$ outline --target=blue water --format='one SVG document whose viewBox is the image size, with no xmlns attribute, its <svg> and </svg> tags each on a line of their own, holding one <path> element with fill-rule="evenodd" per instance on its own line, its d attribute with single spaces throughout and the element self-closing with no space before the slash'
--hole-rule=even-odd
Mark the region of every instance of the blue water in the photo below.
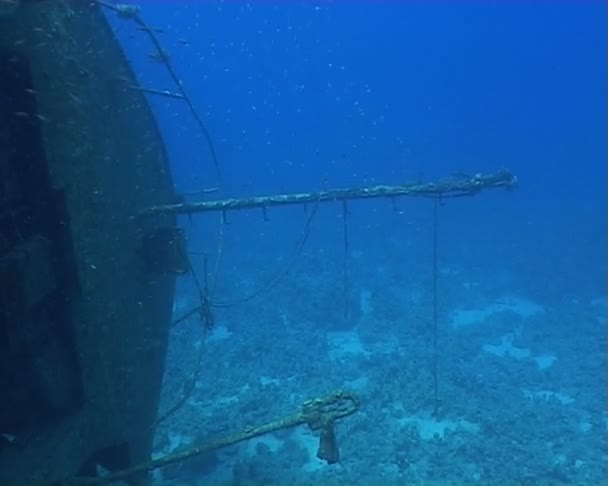
<svg viewBox="0 0 608 486">
<path fill-rule="evenodd" d="M 491 189 L 472 197 L 441 201 L 435 226 L 432 199 L 361 200 L 348 204 L 348 245 L 345 252 L 343 206 L 295 207 L 255 210 L 184 218 L 193 266 L 203 282 L 203 252 L 208 254 L 207 278 L 215 304 L 213 329 L 205 337 L 196 316 L 173 329 L 162 403 L 164 411 L 178 401 L 193 373 L 198 381 L 185 403 L 158 428 L 157 451 L 160 456 L 196 442 L 226 436 L 298 411 L 302 401 L 343 388 L 359 394 L 361 409 L 335 424 L 341 461 L 330 465 L 316 458 L 317 434 L 304 426 L 267 435 L 155 473 L 162 484 L 578 484 L 606 484 L 606 2 L 191 2 L 146 2 L 140 18 L 163 31 L 157 35 L 212 136 L 223 178 L 218 179 L 205 138 L 182 100 L 149 97 L 167 143 L 178 193 L 220 188 L 207 198 L 238 197 L 336 187 L 438 180 L 456 173 L 491 173 L 507 167 L 519 178 L 517 190 Z M 143 87 L 176 91 L 163 65 L 148 58 L 155 48 L 133 22 L 109 14 Z M 192 278 L 183 278 L 175 302 L 175 318 L 200 302 Z M 437 236 L 437 334 L 434 326 L 433 240 Z M 308 222 L 311 232 L 302 249 L 296 245 Z M 279 275 L 276 285 L 256 295 Z M 201 372 L 195 372 L 202 345 Z"/>
</svg>

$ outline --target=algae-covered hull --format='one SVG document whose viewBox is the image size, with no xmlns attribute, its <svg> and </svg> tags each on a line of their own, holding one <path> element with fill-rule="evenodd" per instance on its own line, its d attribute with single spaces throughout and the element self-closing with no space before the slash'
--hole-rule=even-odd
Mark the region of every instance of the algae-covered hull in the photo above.
<svg viewBox="0 0 608 486">
<path fill-rule="evenodd" d="M 0 483 L 39 479 L 49 480 L 91 473 L 99 463 L 116 468 L 148 459 L 161 384 L 175 280 L 172 264 L 177 239 L 172 216 L 166 215 L 144 220 L 134 216 L 147 206 L 175 201 L 165 150 L 150 109 L 141 93 L 131 87 L 137 83 L 99 5 L 92 1 L 11 2 L 0 14 L 0 369 Z"/>
</svg>

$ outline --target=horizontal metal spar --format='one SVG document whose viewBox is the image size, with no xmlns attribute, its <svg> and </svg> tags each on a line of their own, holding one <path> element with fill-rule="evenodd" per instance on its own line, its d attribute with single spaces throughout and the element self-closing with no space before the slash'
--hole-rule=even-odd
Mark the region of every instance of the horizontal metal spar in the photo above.
<svg viewBox="0 0 608 486">
<path fill-rule="evenodd" d="M 142 216 L 163 213 L 186 214 L 201 212 L 211 212 L 240 210 L 276 206 L 325 202 L 330 202 L 377 198 L 390 198 L 407 196 L 416 197 L 438 197 L 443 198 L 473 195 L 485 189 L 498 188 L 513 188 L 517 183 L 517 178 L 506 169 L 493 174 L 486 174 L 480 173 L 470 176 L 461 175 L 433 182 L 421 183 L 412 183 L 401 185 L 377 185 L 368 187 L 331 189 L 322 191 L 259 196 L 244 198 L 230 198 L 218 200 L 190 202 L 153 206 L 141 212 Z"/>
</svg>

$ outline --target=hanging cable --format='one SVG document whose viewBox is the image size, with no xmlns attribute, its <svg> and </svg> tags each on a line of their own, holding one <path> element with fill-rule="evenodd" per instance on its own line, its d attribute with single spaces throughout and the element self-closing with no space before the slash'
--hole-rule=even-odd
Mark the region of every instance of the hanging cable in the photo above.
<svg viewBox="0 0 608 486">
<path fill-rule="evenodd" d="M 348 317 L 348 312 L 349 308 L 348 303 L 348 264 L 349 250 L 348 227 L 348 209 L 347 202 L 345 199 L 343 202 L 343 235 L 344 251 L 343 274 L 343 290 L 344 312 L 344 320 L 346 321 Z"/>
<path fill-rule="evenodd" d="M 186 382 L 182 395 L 179 400 L 157 419 L 154 425 L 156 427 L 168 418 L 185 404 L 194 390 L 201 373 L 205 338 L 213 323 L 212 308 L 228 308 L 252 300 L 278 283 L 282 278 L 288 274 L 304 246 L 310 234 L 312 223 L 319 207 L 318 201 L 308 215 L 304 228 L 289 257 L 287 264 L 281 272 L 254 293 L 232 302 L 214 302 L 212 298 L 216 283 L 219 270 L 219 264 L 222 253 L 225 219 L 223 213 L 220 222 L 220 240 L 218 244 L 218 251 L 215 268 L 212 278 L 212 289 L 209 288 L 208 275 L 208 260 L 205 254 L 204 267 L 204 287 L 201 286 L 193 267 L 189 263 L 200 298 L 200 304 L 172 323 L 172 327 L 186 320 L 194 314 L 199 313 L 203 321 L 204 337 L 199 347 L 195 363 L 195 369 L 190 379 Z"/>
<path fill-rule="evenodd" d="M 277 274 L 258 289 L 250 294 L 241 298 L 230 301 L 213 301 L 213 307 L 220 308 L 228 308 L 251 301 L 272 288 L 289 273 L 296 261 L 309 237 L 313 221 L 318 211 L 319 203 L 317 202 L 309 214 L 302 232 L 299 237 L 287 260 L 285 267 Z"/>
<path fill-rule="evenodd" d="M 139 14 L 140 10 L 138 6 L 125 4 L 114 4 L 101 0 L 96 0 L 98 4 L 115 12 L 119 16 L 123 18 L 132 20 L 139 26 L 141 30 L 147 34 L 154 46 L 157 52 L 155 58 L 164 64 L 169 74 L 176 86 L 178 93 L 187 105 L 207 142 L 215 172 L 218 180 L 218 185 L 222 185 L 223 180 L 222 173 L 217 156 L 214 144 L 206 125 L 201 116 L 198 112 L 184 88 L 182 82 L 175 71 L 171 63 L 169 56 L 163 48 L 154 32 L 141 18 Z"/>
<path fill-rule="evenodd" d="M 215 265 L 211 281 L 211 288 L 208 292 L 209 297 L 212 302 L 215 294 L 220 267 L 223 253 L 224 233 L 224 229 L 226 224 L 225 213 L 221 213 L 219 224 L 218 241 L 215 261 Z M 205 274 L 207 279 L 207 270 L 205 265 Z"/>
<path fill-rule="evenodd" d="M 195 388 L 201 373 L 205 345 L 204 341 L 201 341 L 198 348 L 195 360 L 195 368 L 189 380 L 184 384 L 182 394 L 179 400 L 174 405 L 169 408 L 161 415 L 157 418 L 152 427 L 155 428 L 167 419 L 183 406 L 190 398 Z"/>
<path fill-rule="evenodd" d="M 438 290 L 437 286 L 438 272 L 438 214 L 439 198 L 434 198 L 433 205 L 433 279 L 433 360 L 433 374 L 434 396 L 434 410 L 433 415 L 437 418 L 439 413 L 438 396 Z"/>
<path fill-rule="evenodd" d="M 229 308 L 246 303 L 258 297 L 272 288 L 289 273 L 301 252 L 310 234 L 313 221 L 317 213 L 320 204 L 317 202 L 309 213 L 304 227 L 291 252 L 283 269 L 259 288 L 250 294 L 234 300 L 224 301 L 211 300 L 210 304 L 212 308 L 219 308 L 224 309 Z M 185 321 L 200 311 L 202 305 L 198 305 L 188 311 L 177 319 L 172 322 L 171 326 L 173 327 Z"/>
<path fill-rule="evenodd" d="M 202 285 L 190 260 L 186 255 L 181 255 L 188 263 L 199 297 L 200 304 L 192 311 L 190 311 L 188 317 L 198 313 L 200 317 L 202 326 L 202 337 L 198 348 L 193 373 L 184 385 L 181 396 L 177 402 L 166 410 L 163 414 L 158 417 L 152 427 L 156 427 L 166 420 L 184 405 L 191 396 L 201 375 L 202 369 L 202 365 L 206 339 L 208 334 L 214 325 L 214 317 L 212 311 L 212 303 L 208 278 L 208 257 L 204 254 L 203 269 L 203 285 Z M 224 235 L 222 230 L 219 235 Z M 183 316 L 180 320 L 186 320 Z M 220 265 L 216 265 L 216 272 L 218 267 Z"/>
</svg>

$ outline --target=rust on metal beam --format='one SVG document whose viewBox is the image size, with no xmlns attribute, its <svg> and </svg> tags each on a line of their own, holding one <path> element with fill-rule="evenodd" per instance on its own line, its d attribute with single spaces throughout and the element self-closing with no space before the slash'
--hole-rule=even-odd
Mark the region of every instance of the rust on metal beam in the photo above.
<svg viewBox="0 0 608 486">
<path fill-rule="evenodd" d="M 440 180 L 436 182 L 421 182 L 398 185 L 381 185 L 353 188 L 341 188 L 312 192 L 292 193 L 241 198 L 230 198 L 217 200 L 193 202 L 183 202 L 172 204 L 152 206 L 141 212 L 142 215 L 148 215 L 165 213 L 182 214 L 189 214 L 201 212 L 220 212 L 288 205 L 376 198 L 391 198 L 408 196 L 413 197 L 424 197 L 447 198 L 474 195 L 485 189 L 498 188 L 512 189 L 517 183 L 517 179 L 509 170 L 502 170 L 496 173 L 490 174 L 479 173 L 469 176 L 462 175 Z"/>
</svg>

